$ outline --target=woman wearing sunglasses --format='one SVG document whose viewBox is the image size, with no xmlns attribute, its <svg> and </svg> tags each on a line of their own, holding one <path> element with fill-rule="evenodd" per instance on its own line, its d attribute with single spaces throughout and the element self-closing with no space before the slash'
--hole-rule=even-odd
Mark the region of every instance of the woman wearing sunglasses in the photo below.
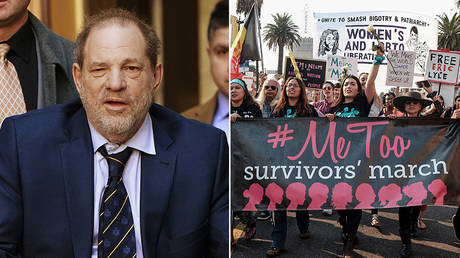
<svg viewBox="0 0 460 258">
<path fill-rule="evenodd" d="M 439 101 L 439 95 L 433 97 L 435 107 L 435 111 L 429 115 L 423 116 L 422 113 L 423 109 L 431 105 L 433 101 L 426 99 L 424 99 L 420 93 L 415 91 L 410 91 L 394 99 L 394 105 L 399 111 L 403 113 L 403 117 L 410 117 L 414 118 L 421 117 L 440 117 L 443 110 L 441 103 Z M 424 229 L 419 226 L 421 219 L 421 210 L 422 206 L 411 206 L 409 207 L 400 207 L 398 212 L 399 216 L 399 223 L 400 227 L 399 232 L 403 245 L 400 251 L 400 257 L 410 257 L 412 253 L 411 244 L 411 238 L 416 237 L 416 228 Z M 429 88 L 424 88 L 430 95 L 434 94 L 430 86 Z M 390 115 L 389 118 L 395 118 L 394 115 Z"/>
<path fill-rule="evenodd" d="M 314 104 L 314 106 L 316 110 L 323 114 L 325 114 L 329 112 L 331 108 L 334 104 L 334 97 L 333 95 L 334 85 L 331 81 L 326 81 L 322 86 L 322 91 L 324 98 L 324 99 L 319 101 Z"/>
<path fill-rule="evenodd" d="M 285 82 L 282 91 L 281 98 L 275 107 L 273 114 L 274 117 L 283 117 L 287 118 L 298 117 L 317 117 L 318 115 L 315 109 L 312 105 L 308 104 L 308 100 L 306 94 L 306 87 L 302 80 L 295 77 L 289 77 Z M 265 253 L 269 257 L 274 257 L 280 255 L 281 251 L 283 250 L 287 235 L 287 211 L 274 211 L 274 222 L 272 234 L 271 236 L 273 241 L 270 249 Z M 306 239 L 310 237 L 309 226 L 309 213 L 306 209 L 301 211 L 296 211 L 296 215 L 297 225 L 300 231 L 299 238 Z"/>
<path fill-rule="evenodd" d="M 262 116 L 263 118 L 267 118 L 271 117 L 272 113 L 273 110 L 276 104 L 280 97 L 280 86 L 277 80 L 273 78 L 272 79 L 268 79 L 264 81 L 261 91 L 259 95 L 256 100 L 259 105 L 261 110 L 262 110 Z"/>
</svg>

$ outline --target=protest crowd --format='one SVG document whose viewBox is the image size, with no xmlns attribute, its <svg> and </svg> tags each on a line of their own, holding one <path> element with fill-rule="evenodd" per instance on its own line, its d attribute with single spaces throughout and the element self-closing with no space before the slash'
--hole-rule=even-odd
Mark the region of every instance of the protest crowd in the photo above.
<svg viewBox="0 0 460 258">
<path fill-rule="evenodd" d="M 230 82 L 231 94 L 231 123 L 238 123 L 240 119 L 262 118 L 267 119 L 302 117 L 325 117 L 331 121 L 337 117 L 353 119 L 359 117 L 385 117 L 392 120 L 402 118 L 415 117 L 419 118 L 456 119 L 460 118 L 460 96 L 456 96 L 454 103 L 444 103 L 443 97 L 433 90 L 430 84 L 422 87 L 423 89 L 412 89 L 403 93 L 397 86 L 379 96 L 376 90 L 376 79 L 380 66 L 385 59 L 383 43 L 376 50 L 375 58 L 369 72 L 363 72 L 356 76 L 343 71 L 340 82 L 336 84 L 330 81 L 324 81 L 321 90 L 307 88 L 303 80 L 295 77 L 289 77 L 284 80 L 264 75 L 260 77 L 260 87 L 252 86 L 252 95 L 239 75 L 233 74 Z M 281 255 L 285 247 L 287 231 L 286 210 L 278 210 L 270 211 L 270 205 L 266 211 L 234 211 L 232 221 L 237 217 L 246 225 L 243 236 L 246 240 L 252 239 L 256 233 L 256 218 L 260 220 L 271 219 L 273 226 L 271 235 L 272 241 L 270 248 L 266 252 L 266 256 L 273 257 Z M 417 231 L 428 228 L 423 221 L 423 213 L 428 207 L 424 206 L 399 207 L 399 230 L 401 241 L 400 257 L 410 257 L 413 253 L 411 246 L 411 239 L 417 236 Z M 362 209 L 338 209 L 339 218 L 338 222 L 342 227 L 341 237 L 343 241 L 343 257 L 354 257 L 353 247 L 358 243 L 357 232 L 361 221 Z M 295 210 L 300 239 L 308 239 L 313 232 L 309 231 L 309 210 Z M 460 216 L 458 208 L 457 213 L 452 219 L 457 239 L 460 239 Z M 372 219 L 369 224 L 374 227 L 380 227 L 378 209 L 371 209 Z M 334 211 L 330 209 L 323 209 L 323 216 L 331 216 Z M 266 195 L 274 193 L 276 189 L 267 189 Z M 236 245 L 236 241 L 232 239 L 232 246 Z M 284 192 L 288 195 L 289 186 Z"/>
</svg>

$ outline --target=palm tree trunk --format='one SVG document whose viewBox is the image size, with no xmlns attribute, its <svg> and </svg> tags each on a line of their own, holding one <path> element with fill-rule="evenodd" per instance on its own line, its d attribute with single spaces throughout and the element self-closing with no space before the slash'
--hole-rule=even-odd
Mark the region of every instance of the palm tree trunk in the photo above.
<svg viewBox="0 0 460 258">
<path fill-rule="evenodd" d="M 282 74 L 283 59 L 284 55 L 284 44 L 282 45 L 278 45 L 279 49 L 278 64 L 278 68 L 277 72 L 278 74 Z"/>
</svg>

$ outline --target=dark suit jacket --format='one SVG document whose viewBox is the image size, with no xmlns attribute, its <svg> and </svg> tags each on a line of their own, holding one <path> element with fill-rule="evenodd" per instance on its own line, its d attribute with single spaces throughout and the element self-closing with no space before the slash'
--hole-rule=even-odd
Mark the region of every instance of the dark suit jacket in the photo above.
<svg viewBox="0 0 460 258">
<path fill-rule="evenodd" d="M 69 103 L 8 118 L 4 122 L 0 131 L 0 257 L 20 256 L 25 257 L 90 257 L 93 231 L 93 155 L 91 137 L 84 109 L 79 99 Z M 198 122 L 186 119 L 163 107 L 154 104 L 148 113 L 152 116 L 156 155 L 141 154 L 142 173 L 141 179 L 140 220 L 144 257 L 201 257 L 205 256 L 228 257 L 228 148 L 225 135 L 222 131 Z"/>
</svg>

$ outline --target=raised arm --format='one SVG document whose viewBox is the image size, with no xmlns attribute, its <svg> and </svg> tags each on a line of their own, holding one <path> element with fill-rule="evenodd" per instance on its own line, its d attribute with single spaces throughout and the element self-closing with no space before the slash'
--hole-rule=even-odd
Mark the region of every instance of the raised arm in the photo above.
<svg viewBox="0 0 460 258">
<path fill-rule="evenodd" d="M 376 57 L 371 68 L 368 79 L 366 84 L 366 88 L 365 92 L 367 99 L 369 103 L 372 103 L 372 101 L 377 95 L 375 85 L 375 80 L 378 74 L 379 69 L 380 65 L 384 58 L 383 55 L 384 54 L 383 50 L 384 48 L 383 43 L 380 43 L 378 48 L 376 52 Z"/>
</svg>

